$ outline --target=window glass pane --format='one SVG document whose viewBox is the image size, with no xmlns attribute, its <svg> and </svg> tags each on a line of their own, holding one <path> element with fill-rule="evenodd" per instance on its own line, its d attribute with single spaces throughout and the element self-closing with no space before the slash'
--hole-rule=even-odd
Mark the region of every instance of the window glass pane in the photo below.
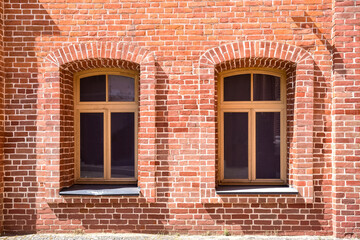
<svg viewBox="0 0 360 240">
<path fill-rule="evenodd" d="M 111 178 L 119 178 L 134 177 L 135 150 L 134 137 L 134 126 L 135 128 L 134 119 L 134 113 L 111 113 Z"/>
<path fill-rule="evenodd" d="M 280 116 L 280 112 L 257 112 L 256 115 L 256 179 L 279 179 L 280 177 Z"/>
<path fill-rule="evenodd" d="M 260 74 L 255 74 L 253 75 L 254 87 L 254 93 L 253 98 L 254 96 L 254 101 L 269 101 L 273 100 L 279 101 L 280 99 L 280 77 L 270 75 Z"/>
<path fill-rule="evenodd" d="M 224 179 L 248 179 L 248 113 L 236 112 L 238 113 L 230 113 L 226 112 L 224 115 Z"/>
<path fill-rule="evenodd" d="M 106 75 L 96 75 L 98 76 L 93 76 L 82 78 L 80 80 L 80 101 L 106 101 Z"/>
<path fill-rule="evenodd" d="M 81 178 L 103 178 L 104 156 L 104 152 L 103 145 L 104 147 L 103 130 L 103 113 L 81 113 L 80 116 L 80 172 Z"/>
<path fill-rule="evenodd" d="M 135 84 L 134 78 L 124 76 L 114 75 L 110 75 L 108 76 L 109 82 L 109 101 L 134 101 L 135 97 L 135 88 L 134 84 Z"/>
<path fill-rule="evenodd" d="M 251 99 L 251 74 L 241 74 L 243 75 L 238 75 L 226 77 L 224 79 L 224 101 L 250 101 Z"/>
</svg>

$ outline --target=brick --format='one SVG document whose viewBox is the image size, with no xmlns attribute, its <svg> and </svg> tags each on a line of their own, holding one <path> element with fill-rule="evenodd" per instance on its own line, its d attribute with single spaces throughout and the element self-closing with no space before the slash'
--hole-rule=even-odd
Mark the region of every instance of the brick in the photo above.
<svg viewBox="0 0 360 240">
<path fill-rule="evenodd" d="M 86 232 L 128 232 L 205 234 L 209 231 L 221 235 L 225 228 L 236 234 L 263 234 L 274 231 L 282 235 L 333 235 L 337 237 L 359 236 L 359 159 L 360 128 L 359 107 L 360 87 L 359 80 L 359 13 L 356 1 L 329 0 L 283 1 L 273 5 L 270 1 L 211 1 L 189 2 L 183 1 L 135 2 L 100 0 L 91 0 L 76 5 L 73 0 L 41 4 L 26 0 L 20 4 L 15 1 L 6 1 L 0 8 L 0 81 L 7 84 L 0 84 L 0 130 L 1 134 L 0 169 L 1 228 L 5 234 L 18 234 L 30 232 L 72 232 L 80 228 Z M 217 111 L 217 72 L 249 67 L 283 69 L 287 74 L 287 167 L 288 183 L 299 190 L 299 195 L 248 195 L 218 196 L 215 192 L 218 168 Z M 74 145 L 73 74 L 93 68 L 118 68 L 139 71 L 138 182 L 141 192 L 140 197 L 59 197 L 58 189 L 74 184 Z"/>
</svg>

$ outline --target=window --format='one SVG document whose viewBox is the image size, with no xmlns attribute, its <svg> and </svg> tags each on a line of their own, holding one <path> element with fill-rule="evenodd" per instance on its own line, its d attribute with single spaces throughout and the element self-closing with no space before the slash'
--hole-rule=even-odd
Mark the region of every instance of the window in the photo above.
<svg viewBox="0 0 360 240">
<path fill-rule="evenodd" d="M 286 184 L 286 104 L 285 73 L 281 71 L 262 69 L 245 69 L 243 70 L 233 70 L 221 73 L 219 77 L 218 125 L 219 137 L 219 180 L 220 184 L 256 184 L 260 185 L 273 184 Z"/>
<path fill-rule="evenodd" d="M 75 179 L 76 183 L 136 183 L 137 175 L 137 125 L 138 93 L 137 88 L 138 74 L 132 71 L 108 69 L 98 69 L 80 73 L 75 75 L 74 83 L 75 101 L 75 132 L 76 164 Z"/>
</svg>

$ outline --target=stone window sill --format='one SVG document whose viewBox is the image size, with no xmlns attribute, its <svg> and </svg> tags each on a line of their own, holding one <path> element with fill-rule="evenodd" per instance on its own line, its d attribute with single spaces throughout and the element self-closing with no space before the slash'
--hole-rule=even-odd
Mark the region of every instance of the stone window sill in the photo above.
<svg viewBox="0 0 360 240">
<path fill-rule="evenodd" d="M 67 196 L 122 196 L 139 196 L 140 194 L 140 188 L 135 185 L 122 185 L 116 184 L 118 185 L 102 184 L 75 184 L 71 186 L 66 188 L 61 189 L 59 193 L 60 195 Z"/>
<path fill-rule="evenodd" d="M 239 185 L 233 186 L 228 185 L 230 186 L 218 186 L 216 189 L 216 193 L 219 195 L 257 195 L 261 194 L 268 195 L 290 194 L 294 195 L 299 193 L 296 189 L 286 185 L 284 186 L 262 186 L 258 185 L 250 186 L 243 186 Z"/>
</svg>

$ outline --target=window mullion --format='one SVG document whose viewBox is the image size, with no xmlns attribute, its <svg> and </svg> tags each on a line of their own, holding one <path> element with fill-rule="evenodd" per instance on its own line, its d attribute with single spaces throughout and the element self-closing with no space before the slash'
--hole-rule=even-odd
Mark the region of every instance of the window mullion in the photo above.
<svg viewBox="0 0 360 240">
<path fill-rule="evenodd" d="M 104 165 L 105 175 L 104 173 L 105 179 L 111 179 L 111 114 L 109 109 L 108 108 L 109 105 L 106 105 L 106 110 L 105 114 L 106 116 L 105 123 L 106 121 L 105 135 L 106 143 L 106 147 L 105 151 L 106 153 Z M 106 103 L 109 103 L 109 74 L 106 74 Z"/>
<path fill-rule="evenodd" d="M 253 167 L 252 166 L 252 111 L 254 110 L 250 109 L 249 108 L 248 115 L 248 175 L 249 181 L 252 181 L 253 177 L 252 176 Z"/>
<path fill-rule="evenodd" d="M 282 103 L 271 103 L 253 102 L 254 103 L 248 102 L 244 102 L 246 103 L 226 103 L 221 105 L 221 109 L 229 110 L 244 109 L 267 109 L 285 109 L 286 107 L 286 105 Z"/>
</svg>

